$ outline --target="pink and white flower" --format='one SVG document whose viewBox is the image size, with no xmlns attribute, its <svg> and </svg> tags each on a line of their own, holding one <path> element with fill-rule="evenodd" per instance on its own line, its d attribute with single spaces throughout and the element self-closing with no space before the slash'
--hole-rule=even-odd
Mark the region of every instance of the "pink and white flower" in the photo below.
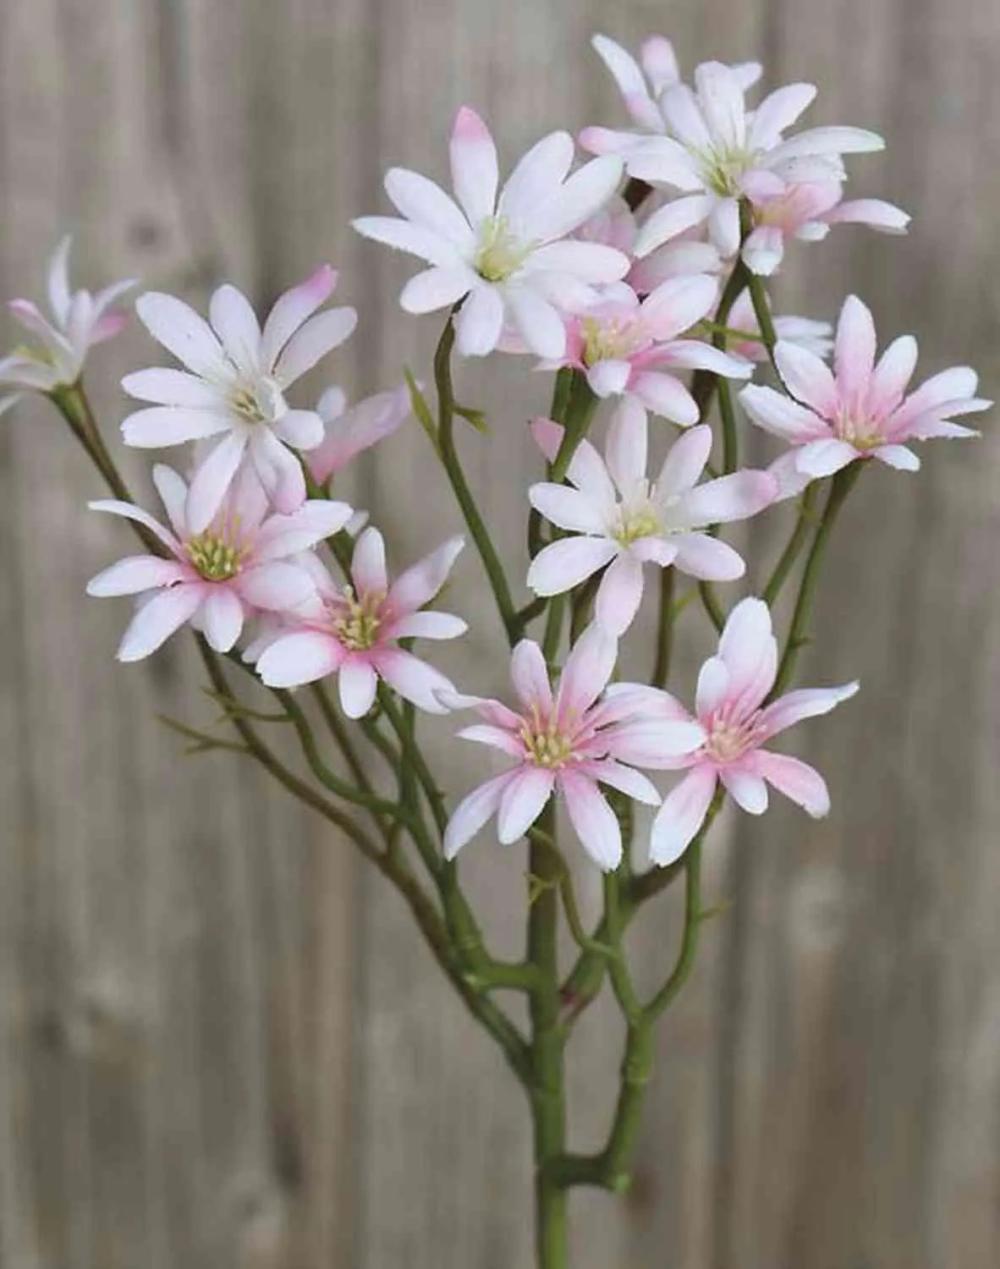
<svg viewBox="0 0 1000 1269">
<path fill-rule="evenodd" d="M 360 453 L 392 435 L 410 417 L 411 405 L 408 387 L 403 384 L 396 388 L 370 396 L 349 407 L 343 390 L 336 386 L 329 387 L 318 400 L 317 411 L 324 425 L 324 439 L 317 447 L 309 451 L 306 460 L 313 479 L 322 485 Z"/>
<path fill-rule="evenodd" d="M 59 244 L 49 262 L 47 287 L 50 316 L 46 316 L 33 301 L 22 299 L 11 300 L 8 306 L 12 314 L 39 342 L 38 348 L 20 348 L 0 361 L 0 385 L 49 393 L 57 387 L 72 385 L 79 379 L 89 349 L 119 334 L 127 319 L 125 314 L 112 308 L 114 301 L 135 285 L 134 280 L 125 280 L 112 284 L 94 295 L 83 289 L 71 291 L 68 274 L 68 261 L 72 238 L 67 236 Z M 15 395 L 0 401 L 0 414 L 16 400 Z"/>
<path fill-rule="evenodd" d="M 842 155 L 881 150 L 885 142 L 875 133 L 852 127 L 812 128 L 787 139 L 783 135 L 813 101 L 817 89 L 811 84 L 791 84 L 770 93 L 754 111 L 745 104 L 746 77 L 736 68 L 712 61 L 696 67 L 694 90 L 682 83 L 667 84 L 656 104 L 665 131 L 634 133 L 587 128 L 581 136 L 581 144 L 593 153 L 620 153 L 631 177 L 679 190 L 681 196 L 660 207 L 643 225 L 636 244 L 636 254 L 641 257 L 696 225 L 707 224 L 710 238 L 726 259 L 736 255 L 741 245 L 740 198 L 773 198 L 802 183 L 841 183 L 846 177 Z M 746 260 L 749 268 L 755 268 L 753 252 Z"/>
<path fill-rule="evenodd" d="M 638 801 L 657 806 L 661 798 L 649 780 L 634 768 L 644 766 L 647 755 L 664 752 L 677 756 L 696 750 L 706 739 L 699 724 L 686 720 L 653 720 L 640 714 L 655 689 L 621 684 L 601 698 L 615 666 L 617 643 L 592 625 L 580 638 L 567 658 L 557 689 L 553 692 L 543 654 L 535 642 L 523 639 L 513 650 L 510 672 L 520 709 L 514 710 L 496 700 L 465 696 L 449 698 L 454 708 L 473 707 L 483 721 L 459 732 L 459 737 L 494 747 L 515 761 L 510 768 L 472 791 L 457 805 L 445 832 L 444 851 L 449 860 L 496 814 L 498 839 L 504 844 L 511 844 L 527 832 L 553 794 L 562 794 L 571 823 L 584 848 L 604 871 L 614 870 L 622 858 L 620 823 L 599 788 L 602 783 Z"/>
<path fill-rule="evenodd" d="M 655 137 L 668 135 L 671 130 L 670 118 L 664 107 L 664 95 L 682 83 L 676 55 L 671 42 L 662 36 L 651 36 L 642 44 L 638 61 L 622 46 L 605 35 L 598 34 L 592 37 L 592 45 L 615 80 L 627 109 L 640 133 Z M 637 142 L 637 133 L 590 126 L 580 136 L 581 146 L 594 153 L 627 153 Z M 744 63 L 730 68 L 744 89 L 752 87 L 760 77 L 763 68 L 757 63 Z"/>
<path fill-rule="evenodd" d="M 532 561 L 526 582 L 537 594 L 546 596 L 566 592 L 605 567 L 595 599 L 595 616 L 601 627 L 615 637 L 627 630 L 642 602 L 644 565 L 673 566 L 697 578 L 719 581 L 737 579 L 746 571 L 743 559 L 731 546 L 702 531 L 706 526 L 749 518 L 771 503 L 779 490 L 776 479 L 764 471 L 743 470 L 698 485 L 712 446 L 712 433 L 707 424 L 693 428 L 674 443 L 654 483 L 647 478 L 647 422 L 644 411 L 628 398 L 616 413 L 609 430 L 604 460 L 586 439 L 579 444 L 567 472 L 569 485 L 538 483 L 528 491 L 533 507 L 567 534 L 544 547 Z M 551 461 L 558 449 L 564 429 L 549 420 L 536 420 L 532 426 L 536 440 Z"/>
<path fill-rule="evenodd" d="M 348 717 L 360 718 L 373 707 L 379 679 L 419 708 L 432 713 L 447 713 L 437 693 L 454 689 L 450 679 L 400 646 L 398 640 L 416 638 L 447 640 L 460 636 L 468 629 L 464 619 L 439 611 L 421 611 L 441 590 L 464 543 L 462 537 L 453 537 L 390 583 L 387 575 L 384 540 L 379 530 L 368 528 L 359 536 L 354 549 L 350 585 L 338 586 L 324 570 L 313 570 L 319 596 L 296 630 L 278 635 L 257 660 L 258 673 L 267 686 L 288 688 L 337 674 L 341 704 Z"/>
<path fill-rule="evenodd" d="M 747 597 L 732 610 L 721 635 L 717 654 L 703 664 L 697 684 L 695 717 L 705 731 L 705 742 L 696 752 L 679 757 L 667 753 L 655 766 L 663 770 L 683 770 L 687 773 L 665 798 L 652 827 L 650 854 L 653 863 L 667 866 L 683 854 L 703 822 L 719 781 L 742 809 L 757 816 L 768 806 L 768 783 L 817 818 L 827 815 L 831 803 L 823 777 L 804 761 L 763 748 L 773 737 L 804 718 L 825 714 L 858 691 L 857 681 L 837 687 L 794 690 L 765 705 L 776 676 L 777 649 L 768 608 L 762 600 Z M 694 721 L 683 705 L 665 692 L 650 698 L 650 715 L 673 721 Z"/>
<path fill-rule="evenodd" d="M 760 189 L 755 191 L 751 182 L 746 191 L 752 200 L 754 225 L 743 246 L 742 257 L 752 271 L 766 277 L 774 273 L 783 259 L 786 240 L 792 238 L 802 241 L 819 241 L 826 237 L 832 225 L 839 223 L 859 223 L 886 233 L 905 234 L 911 217 L 894 204 L 878 199 L 843 200 L 843 185 L 840 181 L 798 182 L 786 185 L 768 178 L 760 182 Z"/>
<path fill-rule="evenodd" d="M 403 218 L 368 216 L 352 222 L 361 234 L 419 257 L 432 266 L 408 281 L 399 300 L 409 313 L 427 313 L 465 301 L 456 319 L 456 345 L 463 355 L 486 355 L 496 348 L 506 325 L 513 329 L 533 353 L 546 358 L 561 358 L 566 343 L 560 309 L 579 307 L 593 297 L 592 286 L 621 279 L 630 267 L 625 254 L 602 244 L 569 239 L 570 235 L 613 196 L 622 175 L 622 160 L 611 156 L 593 160 L 569 176 L 574 154 L 573 138 L 561 131 L 544 137 L 519 161 L 498 196 L 498 156 L 492 137 L 481 117 L 465 106 L 457 113 L 450 146 L 452 180 L 457 203 L 432 181 L 412 171 L 393 167 L 385 177 L 385 190 Z"/>
<path fill-rule="evenodd" d="M 819 357 L 801 345 L 780 341 L 775 348 L 775 362 L 790 396 L 763 386 L 747 386 L 739 398 L 751 421 L 794 447 L 772 467 L 781 480 L 784 497 L 800 491 L 811 479 L 829 476 L 855 460 L 873 458 L 900 470 L 917 471 L 921 460 L 904 442 L 938 437 L 961 438 L 979 434 L 951 420 L 988 409 L 993 403 L 976 397 L 977 375 L 970 367 L 954 367 L 935 375 L 907 396 L 906 391 L 917 361 L 917 342 L 910 334 L 892 341 L 876 364 L 876 332 L 871 312 L 858 297 L 849 296 L 842 307 L 836 334 L 833 372 Z"/>
<path fill-rule="evenodd" d="M 748 379 L 754 370 L 749 362 L 729 355 L 699 339 L 679 337 L 707 316 L 716 304 L 717 281 L 706 274 L 667 279 L 643 300 L 625 282 L 606 287 L 597 303 L 590 305 L 582 314 L 566 318 L 566 350 L 563 358 L 544 363 L 546 369 L 568 364 L 584 373 L 591 389 L 598 397 L 626 396 L 683 427 L 699 422 L 699 408 L 676 372 L 702 368 L 726 377 Z"/>
<path fill-rule="evenodd" d="M 348 503 L 322 500 L 306 501 L 292 515 L 268 514 L 267 498 L 249 469 L 233 485 L 209 526 L 195 530 L 188 519 L 188 488 L 182 476 L 164 464 L 153 468 L 153 480 L 168 515 L 169 529 L 137 506 L 114 500 L 91 501 L 90 508 L 133 520 L 144 526 L 164 545 L 165 555 L 142 554 L 122 559 L 93 578 L 86 589 L 91 596 L 140 595 L 139 605 L 117 651 L 118 660 L 133 662 L 149 655 L 186 622 L 203 632 L 212 649 L 225 653 L 236 644 L 247 618 L 261 612 L 289 613 L 316 597 L 312 576 L 302 562 L 302 554 L 344 527 L 354 512 Z"/>
<path fill-rule="evenodd" d="M 304 282 L 279 297 L 262 327 L 246 297 L 231 284 L 218 288 L 210 299 L 209 324 L 186 303 L 167 294 L 149 292 L 137 300 L 136 311 L 150 333 L 182 363 L 185 369 L 150 368 L 126 376 L 122 385 L 131 396 L 155 404 L 129 415 L 121 425 L 125 442 L 142 448 L 159 448 L 207 438 L 218 438 L 192 480 L 188 495 L 187 520 L 193 532 L 202 532 L 214 518 L 237 471 L 247 458 L 278 511 L 288 514 L 303 502 L 307 490 L 297 450 L 308 451 L 323 443 L 324 423 L 317 411 L 291 408 L 284 397 L 289 387 L 353 332 L 357 318 L 354 308 L 344 307 L 317 312 L 336 286 L 337 273 L 325 264 Z"/>
</svg>

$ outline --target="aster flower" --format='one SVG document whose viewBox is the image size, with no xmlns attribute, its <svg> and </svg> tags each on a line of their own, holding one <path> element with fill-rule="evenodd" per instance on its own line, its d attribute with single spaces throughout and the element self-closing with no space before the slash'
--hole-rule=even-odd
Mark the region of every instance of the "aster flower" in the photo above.
<svg viewBox="0 0 1000 1269">
<path fill-rule="evenodd" d="M 137 506 L 114 500 L 91 501 L 90 508 L 133 520 L 145 526 L 165 546 L 164 556 L 148 554 L 124 558 L 94 577 L 86 589 L 91 596 L 140 595 L 139 606 L 117 650 L 118 659 L 128 662 L 146 658 L 185 622 L 204 632 L 209 645 L 219 652 L 229 652 L 240 636 L 245 620 L 259 611 L 288 612 L 315 597 L 314 582 L 300 555 L 343 528 L 353 513 L 347 503 L 321 500 L 304 502 L 292 515 L 268 514 L 267 500 L 258 481 L 248 469 L 234 482 L 211 523 L 203 529 L 193 530 L 187 513 L 188 489 L 183 477 L 165 464 L 153 468 L 154 483 L 167 512 L 169 529 Z"/>
<path fill-rule="evenodd" d="M 542 549 L 532 562 L 526 583 L 540 596 L 565 592 L 608 565 L 595 597 L 596 621 L 609 633 L 619 636 L 631 624 L 642 598 L 644 565 L 673 566 L 697 578 L 722 581 L 742 577 L 746 565 L 734 548 L 702 531 L 709 525 L 746 519 L 768 506 L 778 492 L 777 480 L 766 472 L 745 470 L 697 485 L 712 448 L 711 428 L 704 424 L 692 429 L 674 442 L 655 482 L 647 480 L 647 424 L 644 412 L 629 400 L 624 401 L 611 422 L 604 460 L 586 439 L 579 444 L 568 471 L 569 486 L 540 482 L 529 489 L 531 505 L 566 534 Z M 533 433 L 547 457 L 557 453 L 563 429 L 549 420 L 535 420 Z"/>
<path fill-rule="evenodd" d="M 186 516 L 193 533 L 203 531 L 212 520 L 244 459 L 248 459 L 278 512 L 292 512 L 305 498 L 305 481 L 296 450 L 311 450 L 324 442 L 324 424 L 317 411 L 290 408 L 284 395 L 290 386 L 351 334 L 357 321 L 355 309 L 346 307 L 317 312 L 335 288 L 337 274 L 325 264 L 305 281 L 277 299 L 262 328 L 245 296 L 231 284 L 218 288 L 210 299 L 210 326 L 190 306 L 167 294 L 149 292 L 137 300 L 137 313 L 153 337 L 177 357 L 186 369 L 147 369 L 126 376 L 122 385 L 131 396 L 156 404 L 127 416 L 121 427 L 126 444 L 156 449 L 205 438 L 217 438 L 190 484 Z"/>
<path fill-rule="evenodd" d="M 339 387 L 333 386 L 327 389 L 320 398 L 316 408 L 324 427 L 324 438 L 320 445 L 308 452 L 306 461 L 313 479 L 322 485 L 359 454 L 394 433 L 411 414 L 411 403 L 408 387 L 404 384 L 394 389 L 370 396 L 348 408 L 345 394 Z"/>
<path fill-rule="evenodd" d="M 717 281 L 706 274 L 667 279 L 642 301 L 631 287 L 622 282 L 605 288 L 599 300 L 579 315 L 566 318 L 566 351 L 563 359 L 543 363 L 548 369 L 568 364 L 586 374 L 590 389 L 599 397 L 626 396 L 683 427 L 698 422 L 700 410 L 687 388 L 675 375 L 676 371 L 702 368 L 730 378 L 749 378 L 753 371 L 752 364 L 715 348 L 701 340 L 677 338 L 711 313 L 717 298 Z"/>
<path fill-rule="evenodd" d="M 580 136 L 581 146 L 593 153 L 628 153 L 643 134 L 654 137 L 667 135 L 671 130 L 670 119 L 663 106 L 664 94 L 682 84 L 676 55 L 671 42 L 662 36 L 651 36 L 642 44 L 638 61 L 622 46 L 605 35 L 599 34 L 592 37 L 592 45 L 613 77 L 621 93 L 626 107 L 640 133 L 589 126 Z M 745 63 L 729 67 L 743 89 L 751 88 L 760 77 L 763 68 L 757 63 Z"/>
<path fill-rule="evenodd" d="M 588 853 L 604 871 L 616 869 L 622 856 L 621 826 L 599 787 L 602 783 L 638 801 L 657 806 L 660 800 L 654 785 L 634 767 L 645 765 L 646 756 L 662 749 L 678 756 L 695 750 L 705 741 L 701 726 L 690 721 L 653 720 L 637 714 L 636 697 L 642 708 L 656 690 L 625 684 L 600 699 L 613 671 L 617 652 L 616 642 L 591 625 L 571 650 L 554 693 L 542 652 L 535 642 L 523 639 L 512 653 L 511 675 L 520 710 L 513 710 L 496 700 L 454 695 L 448 702 L 457 708 L 472 707 L 484 721 L 458 732 L 459 737 L 496 748 L 514 760 L 512 767 L 473 790 L 458 804 L 446 828 L 444 852 L 449 860 L 496 814 L 499 842 L 510 845 L 528 831 L 554 792 L 562 795 L 573 828 Z"/>
<path fill-rule="evenodd" d="M 791 237 L 803 241 L 819 241 L 826 237 L 832 225 L 839 223 L 864 224 L 879 231 L 896 234 L 905 233 L 911 217 L 893 203 L 877 199 L 843 200 L 843 184 L 837 180 L 788 184 L 769 173 L 760 175 L 757 182 L 748 180 L 746 191 L 752 200 L 754 226 L 743 245 L 742 258 L 754 273 L 765 276 L 773 274 L 783 259 L 786 240 Z"/>
<path fill-rule="evenodd" d="M 565 336 L 559 309 L 577 307 L 592 297 L 592 285 L 621 279 L 629 268 L 626 255 L 602 244 L 567 238 L 613 196 L 622 175 L 621 160 L 611 156 L 591 161 L 569 176 L 574 154 L 573 138 L 561 131 L 544 137 L 517 164 L 498 196 L 498 155 L 488 127 L 474 111 L 464 106 L 456 116 L 450 147 L 452 180 L 458 204 L 433 182 L 414 172 L 394 167 L 385 176 L 385 190 L 404 219 L 371 215 L 354 221 L 354 227 L 365 236 L 420 257 L 433 266 L 412 278 L 399 297 L 402 307 L 410 313 L 428 313 L 465 300 L 456 320 L 456 347 L 465 355 L 486 355 L 496 348 L 506 325 L 513 328 L 532 352 L 555 359 L 563 355 Z"/>
<path fill-rule="evenodd" d="M 775 361 L 791 397 L 763 386 L 747 386 L 739 397 L 751 421 L 794 447 L 774 465 L 786 496 L 799 491 L 812 479 L 830 475 L 856 460 L 874 458 L 896 469 L 915 471 L 921 465 L 918 457 L 904 442 L 938 437 L 959 438 L 978 435 L 975 431 L 952 421 L 956 417 L 987 410 L 993 403 L 976 397 L 977 375 L 969 367 L 953 367 L 934 376 L 909 395 L 905 394 L 917 361 L 917 343 L 911 335 L 901 336 L 891 343 L 876 364 L 876 332 L 870 310 L 856 296 L 848 296 L 842 308 L 836 334 L 833 372 L 811 350 L 782 340 L 775 348 Z"/>
<path fill-rule="evenodd" d="M 710 61 L 696 67 L 694 90 L 681 82 L 667 85 L 657 103 L 666 133 L 662 135 L 616 133 L 601 129 L 586 129 L 580 143 L 593 153 L 620 153 L 630 176 L 678 190 L 682 196 L 665 204 L 644 223 L 635 248 L 640 258 L 691 227 L 707 223 L 710 239 L 727 259 L 738 253 L 741 239 L 739 199 L 771 197 L 803 182 L 841 182 L 846 178 L 842 155 L 884 149 L 883 139 L 870 131 L 848 127 L 814 127 L 785 140 L 784 133 L 813 101 L 817 89 L 811 84 L 790 84 L 770 94 L 751 112 L 745 105 L 746 81 L 736 68 Z M 754 268 L 752 254 L 747 265 Z"/>
<path fill-rule="evenodd" d="M 682 855 L 699 829 L 719 781 L 743 810 L 759 816 L 768 806 L 768 783 L 817 818 L 827 815 L 831 801 L 824 780 L 816 770 L 800 760 L 762 747 L 773 737 L 804 718 L 825 714 L 858 691 L 857 681 L 837 687 L 794 690 L 764 705 L 776 677 L 777 649 L 768 608 L 760 599 L 746 598 L 732 610 L 721 635 L 717 654 L 703 664 L 697 684 L 695 715 L 707 737 L 697 752 L 679 758 L 665 754 L 657 767 L 688 772 L 665 798 L 652 827 L 651 860 L 665 866 Z M 650 698 L 650 715 L 676 721 L 694 721 L 684 706 L 664 692 Z"/>
<path fill-rule="evenodd" d="M 445 640 L 460 636 L 468 627 L 461 618 L 444 612 L 420 610 L 441 590 L 464 543 L 462 537 L 453 537 L 389 584 L 386 568 L 384 539 L 378 529 L 366 528 L 355 544 L 349 586 L 338 586 L 323 569 L 314 569 L 319 599 L 293 632 L 278 635 L 257 659 L 257 671 L 267 686 L 292 687 L 337 674 L 342 708 L 351 719 L 364 716 L 374 703 L 379 678 L 418 707 L 434 714 L 447 712 L 436 693 L 454 689 L 448 678 L 397 644 L 400 639 L 418 638 Z"/>
<path fill-rule="evenodd" d="M 68 261 L 72 238 L 67 236 L 58 245 L 48 265 L 48 299 L 50 316 L 46 317 L 36 304 L 26 299 L 15 299 L 7 305 L 14 317 L 39 342 L 35 348 L 19 348 L 0 361 L 0 385 L 49 393 L 58 387 L 74 384 L 80 376 L 87 354 L 91 348 L 114 337 L 124 326 L 127 316 L 111 307 L 115 300 L 136 284 L 131 280 L 118 281 L 93 295 L 86 290 L 71 291 L 68 274 Z M 16 400 L 15 395 L 0 401 L 0 414 Z"/>
</svg>

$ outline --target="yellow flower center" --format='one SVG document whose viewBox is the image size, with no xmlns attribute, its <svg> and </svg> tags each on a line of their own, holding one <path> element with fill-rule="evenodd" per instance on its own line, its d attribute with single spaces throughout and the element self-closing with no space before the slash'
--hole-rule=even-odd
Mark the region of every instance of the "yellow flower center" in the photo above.
<svg viewBox="0 0 1000 1269">
<path fill-rule="evenodd" d="M 481 277 L 490 282 L 502 282 L 519 269 L 530 252 L 531 246 L 519 240 L 512 232 L 505 216 L 494 216 L 484 220 L 480 228 L 478 249 L 473 266 Z"/>
<path fill-rule="evenodd" d="M 333 630 L 340 642 L 351 651 L 362 651 L 371 648 L 376 641 L 381 621 L 379 613 L 385 595 L 375 592 L 367 593 L 359 601 L 351 587 L 345 587 L 342 593 L 342 602 L 333 620 Z"/>
<path fill-rule="evenodd" d="M 240 572 L 245 552 L 245 547 L 231 544 L 224 538 L 208 530 L 186 542 L 186 550 L 191 563 L 203 578 L 210 581 L 223 581 L 228 580 Z"/>
<path fill-rule="evenodd" d="M 722 763 L 730 762 L 742 756 L 748 749 L 752 748 L 758 739 L 760 730 L 759 725 L 760 712 L 758 711 L 745 720 L 731 720 L 724 715 L 716 718 L 709 728 L 709 735 L 704 747 L 705 754 L 715 760 Z"/>
<path fill-rule="evenodd" d="M 618 525 L 613 535 L 616 541 L 625 547 L 644 537 L 663 535 L 664 530 L 663 523 L 652 505 L 648 503 L 635 509 L 622 508 Z"/>
<path fill-rule="evenodd" d="M 230 407 L 246 421 L 251 423 L 274 422 L 284 411 L 284 401 L 279 386 L 268 378 L 253 382 L 241 384 L 234 389 L 230 396 Z"/>
<path fill-rule="evenodd" d="M 705 150 L 691 150 L 701 164 L 703 180 L 708 188 L 721 197 L 738 197 L 741 192 L 741 178 L 751 164 L 753 156 L 745 150 L 721 145 Z"/>
<path fill-rule="evenodd" d="M 583 362 L 589 367 L 602 360 L 624 360 L 639 349 L 643 337 L 633 317 L 621 317 L 602 321 L 595 317 L 585 317 L 581 323 L 581 333 L 583 337 Z"/>
<path fill-rule="evenodd" d="M 877 426 L 872 420 L 865 418 L 858 419 L 846 414 L 837 417 L 834 426 L 838 437 L 860 450 L 868 450 L 884 444 L 884 438 L 880 433 Z"/>
<path fill-rule="evenodd" d="M 573 748 L 571 739 L 559 730 L 552 722 L 543 727 L 537 723 L 533 725 L 525 724 L 520 734 L 529 760 L 538 766 L 549 769 L 559 769 L 573 756 Z"/>
</svg>

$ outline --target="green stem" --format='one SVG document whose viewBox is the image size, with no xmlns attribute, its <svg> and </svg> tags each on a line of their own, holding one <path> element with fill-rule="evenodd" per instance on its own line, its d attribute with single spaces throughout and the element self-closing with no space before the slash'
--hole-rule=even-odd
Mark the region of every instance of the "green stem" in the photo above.
<svg viewBox="0 0 1000 1269">
<path fill-rule="evenodd" d="M 651 679 L 652 685 L 663 689 L 668 681 L 673 645 L 675 570 L 670 566 L 661 570 L 660 581 L 655 663 Z"/>
<path fill-rule="evenodd" d="M 565 1100 L 563 1042 L 559 1026 L 559 975 L 557 942 L 559 901 L 558 860 L 540 835 L 530 840 L 529 870 L 538 888 L 529 907 L 527 942 L 528 959 L 540 976 L 540 987 L 530 996 L 531 1048 L 531 1101 L 534 1136 L 537 1260 L 540 1269 L 568 1269 L 567 1191 L 551 1175 L 551 1162 L 563 1154 L 565 1147 Z M 542 815 L 541 830 L 552 839 L 554 812 L 551 802 Z"/>
<path fill-rule="evenodd" d="M 838 514 L 860 473 L 863 463 L 855 460 L 834 475 L 823 512 L 816 529 L 803 572 L 791 623 L 775 681 L 769 699 L 773 699 L 783 691 L 791 678 L 799 652 L 808 640 L 807 630 L 824 552 Z"/>
<path fill-rule="evenodd" d="M 770 608 L 774 605 L 793 567 L 805 545 L 810 528 L 814 521 L 814 510 L 820 482 L 813 481 L 807 486 L 800 504 L 794 527 L 788 541 L 771 574 L 762 592 L 762 597 Z"/>
<path fill-rule="evenodd" d="M 450 315 L 434 356 L 434 369 L 438 398 L 438 437 L 440 458 L 485 569 L 508 640 L 512 644 L 516 642 L 519 634 L 518 618 L 503 567 L 467 482 L 456 448 L 454 436 L 455 403 L 451 371 L 451 356 L 454 344 L 454 317 Z"/>
</svg>

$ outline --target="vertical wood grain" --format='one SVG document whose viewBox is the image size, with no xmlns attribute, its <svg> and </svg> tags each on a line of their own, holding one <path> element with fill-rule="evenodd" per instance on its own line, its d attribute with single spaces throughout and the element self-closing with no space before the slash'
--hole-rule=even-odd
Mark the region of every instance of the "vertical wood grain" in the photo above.
<svg viewBox="0 0 1000 1269">
<path fill-rule="evenodd" d="M 125 606 L 82 599 L 84 581 L 122 548 L 123 534 L 81 507 L 101 489 L 49 411 L 33 402 L 0 423 L 0 1259 L 16 1269 L 394 1269 L 509 1269 L 530 1264 L 527 1108 L 495 1051 L 440 980 L 401 903 L 328 832 L 234 757 L 183 759 L 155 712 L 209 721 L 197 663 L 181 641 L 141 668 L 113 664 Z M 999 464 L 986 420 L 983 442 L 927 445 L 920 475 L 866 472 L 834 542 L 803 681 L 863 680 L 860 697 L 788 741 L 828 775 L 834 814 L 819 827 L 783 805 L 757 823 L 727 813 L 708 851 L 708 893 L 730 906 L 707 927 L 697 973 L 664 1026 L 631 1196 L 573 1195 L 573 1269 L 625 1264 L 707 1269 L 986 1269 L 1000 1237 L 1000 860 L 996 848 L 1000 605 L 995 545 Z M 705 56 L 766 61 L 768 85 L 809 78 L 822 90 L 810 121 L 870 125 L 888 137 L 887 155 L 852 162 L 852 192 L 892 197 L 917 213 L 910 237 L 891 241 L 843 226 L 823 246 L 799 248 L 779 286 L 780 308 L 830 317 L 849 288 L 871 301 L 883 337 L 911 329 L 921 338 L 923 373 L 968 359 L 995 392 L 1000 184 L 1000 16 L 988 0 L 816 0 L 694 5 L 371 0 L 37 1 L 0 9 L 0 292 L 36 294 L 43 260 L 66 225 L 78 231 L 75 267 L 85 282 L 131 272 L 202 304 L 215 280 L 228 275 L 262 304 L 325 258 L 342 268 L 341 296 L 361 309 L 359 332 L 326 373 L 353 393 L 392 386 L 406 363 L 426 380 L 438 319 L 404 319 L 395 299 L 411 265 L 350 233 L 350 217 L 385 208 L 380 171 L 394 162 L 443 176 L 451 114 L 467 100 L 493 123 L 506 162 L 548 129 L 621 118 L 620 102 L 586 41 L 597 28 L 633 46 L 654 30 L 674 37 L 686 68 Z M 524 485 L 539 471 L 524 421 L 545 406 L 545 379 L 497 362 L 459 367 L 460 397 L 490 411 L 491 437 L 459 436 L 467 467 L 521 592 Z M 399 568 L 459 528 L 420 430 L 411 426 L 357 465 L 337 492 L 372 510 Z M 603 1000 L 581 1026 L 571 1068 L 572 1144 L 593 1149 L 605 1133 L 621 1037 L 617 1013 Z M 461 684 L 504 693 L 502 645 L 469 548 L 448 597 L 474 628 L 437 660 Z M 479 841 L 461 865 L 497 949 L 518 953 L 524 856 Z M 157 360 L 153 343 L 135 328 L 101 359 L 92 385 L 111 439 L 126 404 L 115 384 L 123 370 Z M 668 962 L 679 915 L 672 895 L 634 932 L 633 951 L 650 983 Z M 484 774 L 483 759 L 434 720 L 424 728 L 454 796 Z M 711 633 L 693 612 L 678 651 L 676 689 L 688 696 Z M 778 549 L 779 514 L 750 529 L 755 560 Z M 145 464 L 126 454 L 125 469 L 146 497 Z M 599 888 L 585 867 L 577 882 L 591 911 Z M 628 652 L 627 672 L 645 668 L 642 639 Z M 747 435 L 761 462 L 777 450 Z"/>
</svg>

